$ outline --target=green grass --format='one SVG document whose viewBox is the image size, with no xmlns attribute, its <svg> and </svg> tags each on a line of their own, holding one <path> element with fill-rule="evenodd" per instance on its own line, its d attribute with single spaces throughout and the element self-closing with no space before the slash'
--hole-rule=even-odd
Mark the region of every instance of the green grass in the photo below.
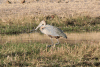
<svg viewBox="0 0 100 67">
<path fill-rule="evenodd" d="M 27 33 L 31 31 L 31 30 L 36 28 L 36 27 L 39 23 L 41 20 L 46 20 L 47 24 L 49 24 L 57 27 L 61 29 L 65 32 L 89 32 L 93 31 L 91 32 L 96 31 L 96 32 L 100 31 L 100 18 L 95 18 L 87 16 L 74 18 L 61 18 L 56 15 L 55 14 L 53 19 L 51 16 L 47 16 L 43 17 L 44 16 L 39 17 L 30 17 L 32 18 L 28 17 L 24 17 L 23 19 L 17 19 L 17 20 L 13 18 L 11 19 L 13 20 L 11 20 L 6 23 L 5 23 L 0 20 L 0 34 L 11 34 L 9 35 L 14 34 L 26 33 L 27 31 Z M 37 19 L 38 18 L 38 21 Z"/>
<path fill-rule="evenodd" d="M 0 45 L 0 65 L 1 67 L 4 66 L 10 67 L 11 66 L 36 66 L 34 67 L 39 66 L 45 66 L 43 67 L 47 66 L 51 67 L 51 66 L 53 67 L 58 66 L 56 67 L 69 66 L 99 66 L 100 64 L 97 63 L 100 63 L 100 52 L 99 49 L 100 51 L 100 46 L 96 44 L 92 45 L 94 44 L 85 44 L 87 43 L 83 44 L 84 43 L 80 44 L 75 44 L 72 46 L 69 45 L 71 44 L 60 44 L 55 46 L 55 48 L 53 48 L 53 46 L 49 48 L 46 47 L 47 44 L 35 43 L 8 43 L 4 45 Z M 97 54 L 98 52 L 99 54 Z M 89 45 L 91 46 L 88 46 Z M 98 46 L 95 46 L 96 45 Z"/>
</svg>

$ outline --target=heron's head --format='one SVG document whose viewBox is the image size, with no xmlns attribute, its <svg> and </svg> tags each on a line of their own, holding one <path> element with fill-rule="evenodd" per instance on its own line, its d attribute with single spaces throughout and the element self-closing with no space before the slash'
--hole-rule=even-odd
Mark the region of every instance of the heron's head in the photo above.
<svg viewBox="0 0 100 67">
<path fill-rule="evenodd" d="M 46 24 L 46 22 L 44 20 L 40 22 L 40 23 L 35 30 L 37 30 L 39 27 L 47 25 Z"/>
</svg>

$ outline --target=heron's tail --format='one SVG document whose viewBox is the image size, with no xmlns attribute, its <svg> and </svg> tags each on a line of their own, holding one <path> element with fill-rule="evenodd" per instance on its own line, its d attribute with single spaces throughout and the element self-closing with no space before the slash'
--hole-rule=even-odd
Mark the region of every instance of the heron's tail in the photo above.
<svg viewBox="0 0 100 67">
<path fill-rule="evenodd" d="M 67 39 L 67 36 L 63 37 Z"/>
<path fill-rule="evenodd" d="M 66 33 L 65 35 L 64 33 L 63 37 L 67 39 Z"/>
</svg>

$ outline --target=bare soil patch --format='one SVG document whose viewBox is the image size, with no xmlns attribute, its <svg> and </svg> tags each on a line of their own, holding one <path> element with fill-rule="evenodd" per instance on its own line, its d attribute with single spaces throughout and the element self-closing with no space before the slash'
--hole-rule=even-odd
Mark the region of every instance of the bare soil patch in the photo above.
<svg viewBox="0 0 100 67">
<path fill-rule="evenodd" d="M 1 4 L 0 5 L 0 18 L 7 17 L 11 17 L 11 15 L 14 19 L 15 18 L 19 16 L 23 16 L 27 15 L 36 16 L 42 15 L 44 16 L 53 14 L 57 14 L 58 16 L 65 17 L 72 17 L 81 16 L 88 15 L 92 17 L 95 17 L 100 16 L 100 0 L 87 0 L 89 1 L 83 0 L 64 0 L 66 1 L 60 0 L 62 2 L 58 2 L 58 0 L 53 0 L 55 1 L 49 0 L 51 1 L 47 0 L 49 1 L 42 0 L 44 1 L 41 0 L 37 1 L 33 0 L 27 1 L 29 0 L 26 0 L 26 3 L 22 4 L 17 1 L 21 1 L 20 0 L 16 1 L 18 0 L 9 0 L 13 3 L 9 4 L 5 3 L 5 2 Z M 15 2 L 17 3 L 14 3 Z"/>
<path fill-rule="evenodd" d="M 1 43 L 0 41 L 1 44 L 5 44 L 10 42 L 15 43 L 23 43 L 34 42 L 32 43 L 37 42 L 43 43 L 52 44 L 51 41 L 51 39 L 46 35 L 42 35 L 38 33 L 33 33 L 31 34 L 26 34 L 14 35 L 8 36 L 10 35 L 0 36 L 1 38 L 0 39 Z M 65 39 L 61 37 L 59 40 L 62 45 L 64 43 L 73 44 L 71 45 L 76 44 L 83 43 L 83 42 L 91 44 L 95 43 L 98 44 L 100 43 L 100 37 L 99 39 L 100 33 L 98 32 L 93 32 L 91 33 L 69 33 L 71 34 L 66 33 L 66 34 L 68 37 L 68 39 Z M 55 43 L 58 41 L 55 39 L 53 39 L 54 43 Z"/>
</svg>

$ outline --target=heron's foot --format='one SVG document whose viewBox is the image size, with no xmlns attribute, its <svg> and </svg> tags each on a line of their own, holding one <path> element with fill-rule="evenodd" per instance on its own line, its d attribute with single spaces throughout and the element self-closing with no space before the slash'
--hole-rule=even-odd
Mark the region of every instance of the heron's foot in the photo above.
<svg viewBox="0 0 100 67">
<path fill-rule="evenodd" d="M 50 46 L 61 44 L 59 43 L 55 43 L 57 44 L 49 45 L 46 47 L 52 47 Z"/>
<path fill-rule="evenodd" d="M 61 43 L 59 43 L 54 44 L 57 45 Z"/>
<path fill-rule="evenodd" d="M 52 46 L 53 45 L 49 45 L 47 46 L 48 48 Z"/>
</svg>

